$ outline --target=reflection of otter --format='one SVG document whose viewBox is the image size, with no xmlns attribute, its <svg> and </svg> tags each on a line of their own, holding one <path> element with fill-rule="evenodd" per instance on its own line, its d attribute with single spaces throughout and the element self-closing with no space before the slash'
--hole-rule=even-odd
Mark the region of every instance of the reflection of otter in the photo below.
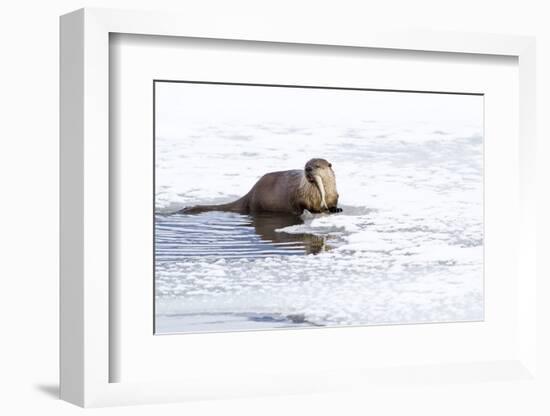
<svg viewBox="0 0 550 416">
<path fill-rule="evenodd" d="M 247 194 L 234 202 L 218 205 L 200 205 L 182 209 L 178 213 L 198 213 L 208 211 L 228 211 L 242 213 L 251 213 L 268 212 L 300 215 L 306 209 L 313 213 L 328 212 L 338 212 L 342 210 L 337 208 L 338 196 L 336 188 L 335 176 L 330 163 L 323 159 L 312 159 L 306 163 L 305 170 L 292 170 L 268 173 L 261 177 Z"/>
<path fill-rule="evenodd" d="M 293 234 L 275 231 L 285 227 L 302 224 L 304 222 L 297 216 L 289 214 L 279 214 L 275 215 L 268 213 L 260 213 L 251 216 L 252 221 L 251 224 L 254 228 L 257 235 L 263 240 L 272 243 L 298 243 L 303 244 L 307 254 L 317 254 L 325 248 L 325 238 L 311 234 L 301 233 L 297 234 Z"/>
</svg>

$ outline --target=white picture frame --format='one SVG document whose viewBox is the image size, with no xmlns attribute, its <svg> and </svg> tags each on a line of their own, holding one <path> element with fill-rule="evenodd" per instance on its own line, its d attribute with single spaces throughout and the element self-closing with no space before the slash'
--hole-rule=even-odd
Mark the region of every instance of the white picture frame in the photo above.
<svg viewBox="0 0 550 416">
<path fill-rule="evenodd" d="M 516 36 L 455 33 L 408 33 L 368 31 L 331 33 L 323 30 L 302 31 L 242 17 L 242 21 L 213 21 L 207 26 L 188 15 L 96 9 L 83 9 L 61 17 L 61 294 L 60 317 L 61 398 L 83 407 L 177 401 L 205 398 L 249 396 L 258 394 L 316 392 L 338 389 L 351 385 L 375 385 L 391 381 L 406 382 L 412 378 L 408 369 L 384 368 L 368 370 L 331 369 L 327 377 L 320 378 L 313 374 L 281 373 L 254 380 L 240 380 L 230 373 L 220 373 L 214 379 L 195 373 L 183 381 L 111 382 L 110 363 L 118 359 L 110 348 L 110 312 L 111 304 L 109 279 L 111 260 L 109 254 L 110 225 L 109 204 L 110 163 L 109 154 L 109 33 L 115 33 L 291 43 L 454 53 L 501 55 L 517 57 L 519 64 L 519 127 L 520 147 L 518 151 L 519 175 L 519 211 L 517 253 L 518 290 L 517 295 L 517 353 L 498 361 L 428 365 L 419 362 L 413 378 L 420 380 L 432 379 L 437 372 L 442 381 L 459 379 L 473 382 L 492 377 L 519 381 L 536 376 L 536 303 L 535 234 L 536 226 L 534 188 L 535 162 L 535 42 L 533 38 Z M 481 369 L 484 376 L 476 376 Z"/>
</svg>

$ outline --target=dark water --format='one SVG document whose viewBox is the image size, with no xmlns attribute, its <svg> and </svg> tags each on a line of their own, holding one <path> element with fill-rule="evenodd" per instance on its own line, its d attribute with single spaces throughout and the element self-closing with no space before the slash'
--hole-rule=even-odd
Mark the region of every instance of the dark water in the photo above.
<svg viewBox="0 0 550 416">
<path fill-rule="evenodd" d="M 290 234 L 275 231 L 285 227 L 304 223 L 299 217 L 276 214 L 242 215 L 234 213 L 218 212 L 209 212 L 200 214 L 192 214 L 156 215 L 155 228 L 155 252 L 157 261 L 179 261 L 189 257 L 252 258 L 280 255 L 293 255 L 316 254 L 325 248 L 325 238 L 309 234 Z"/>
</svg>

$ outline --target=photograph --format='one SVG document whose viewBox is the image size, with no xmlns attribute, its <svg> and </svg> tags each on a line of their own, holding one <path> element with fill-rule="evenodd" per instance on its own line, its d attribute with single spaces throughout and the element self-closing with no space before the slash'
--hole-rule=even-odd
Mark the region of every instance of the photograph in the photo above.
<svg viewBox="0 0 550 416">
<path fill-rule="evenodd" d="M 403 91 L 330 86 L 255 84 L 177 80 L 153 80 L 154 153 L 154 334 L 165 334 L 406 324 L 471 322 L 484 320 L 484 94 L 441 91 Z"/>
</svg>

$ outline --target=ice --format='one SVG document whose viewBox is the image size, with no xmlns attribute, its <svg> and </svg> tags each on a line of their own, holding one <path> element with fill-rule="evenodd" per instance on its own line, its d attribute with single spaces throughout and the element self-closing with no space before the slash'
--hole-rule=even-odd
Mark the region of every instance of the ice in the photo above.
<svg viewBox="0 0 550 416">
<path fill-rule="evenodd" d="M 304 224 L 285 227 L 275 231 L 293 234 L 307 233 L 319 235 L 338 234 L 356 232 L 360 229 L 355 222 L 356 217 L 354 217 L 343 215 L 334 215 L 324 214 L 320 216 L 308 216 L 307 213 L 304 217 Z"/>
</svg>

